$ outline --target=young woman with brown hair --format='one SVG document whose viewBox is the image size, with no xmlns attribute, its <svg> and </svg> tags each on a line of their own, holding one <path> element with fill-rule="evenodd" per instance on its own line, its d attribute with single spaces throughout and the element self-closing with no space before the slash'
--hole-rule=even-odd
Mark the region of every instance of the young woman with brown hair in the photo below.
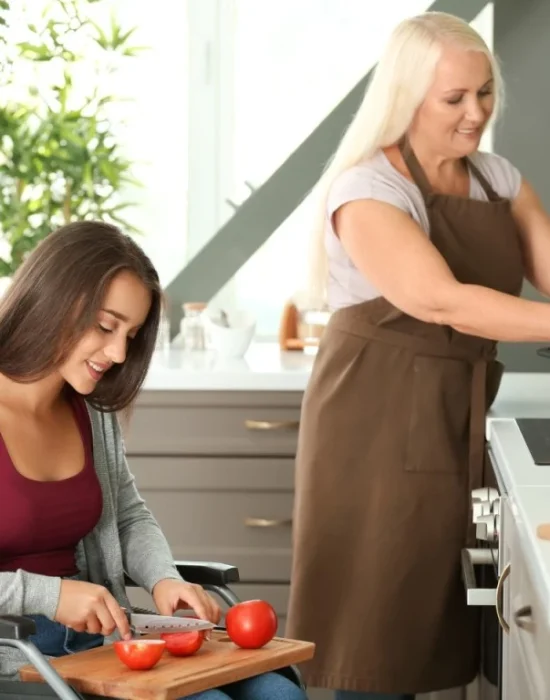
<svg viewBox="0 0 550 700">
<path fill-rule="evenodd" d="M 24 261 L 0 305 L 0 614 L 28 615 L 34 618 L 38 630 L 32 640 L 45 655 L 58 656 L 102 645 L 115 630 L 123 637 L 129 636 L 128 622 L 121 608 L 130 606 L 125 590 L 124 573 L 150 593 L 160 613 L 169 615 L 181 607 L 190 607 L 201 617 L 218 623 L 222 613 L 214 599 L 199 586 L 183 581 L 175 568 L 167 540 L 138 492 L 126 462 L 116 413 L 130 406 L 144 381 L 153 352 L 161 313 L 162 293 L 156 269 L 136 243 L 113 226 L 96 221 L 72 223 L 49 235 Z M 279 674 L 267 674 L 199 695 L 201 700 L 262 698 L 277 700 L 303 700 L 303 691 Z M 14 677 L 25 659 L 16 649 L 0 649 L 0 677 Z"/>
</svg>

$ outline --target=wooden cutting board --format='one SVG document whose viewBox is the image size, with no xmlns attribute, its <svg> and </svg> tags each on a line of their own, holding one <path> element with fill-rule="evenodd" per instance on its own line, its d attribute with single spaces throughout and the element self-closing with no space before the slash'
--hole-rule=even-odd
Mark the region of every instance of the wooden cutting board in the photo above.
<svg viewBox="0 0 550 700">
<path fill-rule="evenodd" d="M 223 631 L 216 631 L 195 655 L 188 657 L 174 657 L 165 651 L 157 665 L 149 671 L 132 671 L 121 662 L 110 645 L 51 660 L 52 664 L 63 679 L 79 692 L 127 700 L 173 700 L 260 674 L 309 660 L 313 657 L 315 647 L 313 643 L 281 638 L 275 638 L 263 648 L 256 650 L 247 650 L 236 647 Z M 27 665 L 20 669 L 20 679 L 26 682 L 44 682 L 34 667 Z M 148 635 L 143 638 L 158 638 L 158 635 Z"/>
</svg>

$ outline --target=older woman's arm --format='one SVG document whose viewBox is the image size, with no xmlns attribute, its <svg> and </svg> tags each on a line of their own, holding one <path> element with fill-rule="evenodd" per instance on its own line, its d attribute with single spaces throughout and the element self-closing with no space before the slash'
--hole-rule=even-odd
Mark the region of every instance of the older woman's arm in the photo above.
<svg viewBox="0 0 550 700">
<path fill-rule="evenodd" d="M 354 264 L 390 302 L 405 313 L 426 322 L 450 326 L 461 332 L 491 339 L 516 342 L 550 341 L 550 304 L 523 299 L 482 286 L 457 282 L 444 259 L 425 233 L 407 213 L 387 203 L 374 200 L 356 200 L 340 206 L 333 218 L 334 226 L 343 245 Z"/>
<path fill-rule="evenodd" d="M 512 213 L 520 228 L 526 269 L 526 277 L 537 290 L 542 294 L 550 297 L 550 217 L 545 210 L 539 197 L 533 188 L 527 181 L 523 180 L 519 193 L 512 203 Z"/>
</svg>

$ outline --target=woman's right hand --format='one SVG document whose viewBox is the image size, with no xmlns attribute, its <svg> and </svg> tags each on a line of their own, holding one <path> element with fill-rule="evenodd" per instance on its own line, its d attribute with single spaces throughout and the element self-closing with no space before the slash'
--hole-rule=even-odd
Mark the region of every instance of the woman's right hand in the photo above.
<svg viewBox="0 0 550 700">
<path fill-rule="evenodd" d="M 123 639 L 132 639 L 128 620 L 123 610 L 110 592 L 102 586 L 88 582 L 68 579 L 63 579 L 61 583 L 61 593 L 54 620 L 79 632 L 85 632 L 107 636 L 113 633 L 116 628 Z"/>
</svg>

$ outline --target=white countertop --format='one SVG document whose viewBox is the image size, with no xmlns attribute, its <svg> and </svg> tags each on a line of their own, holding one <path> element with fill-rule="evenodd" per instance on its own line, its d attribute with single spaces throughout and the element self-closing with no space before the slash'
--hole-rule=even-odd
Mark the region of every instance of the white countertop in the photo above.
<svg viewBox="0 0 550 700">
<path fill-rule="evenodd" d="M 290 352 L 282 352 L 276 343 L 253 343 L 242 359 L 225 359 L 218 357 L 215 351 L 187 352 L 171 349 L 167 356 L 155 356 L 145 381 L 144 390 L 165 390 L 182 391 L 186 390 L 223 391 L 303 391 L 307 384 L 315 356 L 296 351 Z"/>
<path fill-rule="evenodd" d="M 240 391 L 303 391 L 307 385 L 315 355 L 298 352 L 282 352 L 276 343 L 253 343 L 242 359 L 220 359 L 214 351 L 187 353 L 173 348 L 167 355 L 156 355 L 143 385 L 145 390 L 165 390 L 182 391 L 189 390 Z M 502 416 L 529 415 L 550 415 L 550 373 L 505 373 L 497 401 L 490 415 Z"/>
</svg>

